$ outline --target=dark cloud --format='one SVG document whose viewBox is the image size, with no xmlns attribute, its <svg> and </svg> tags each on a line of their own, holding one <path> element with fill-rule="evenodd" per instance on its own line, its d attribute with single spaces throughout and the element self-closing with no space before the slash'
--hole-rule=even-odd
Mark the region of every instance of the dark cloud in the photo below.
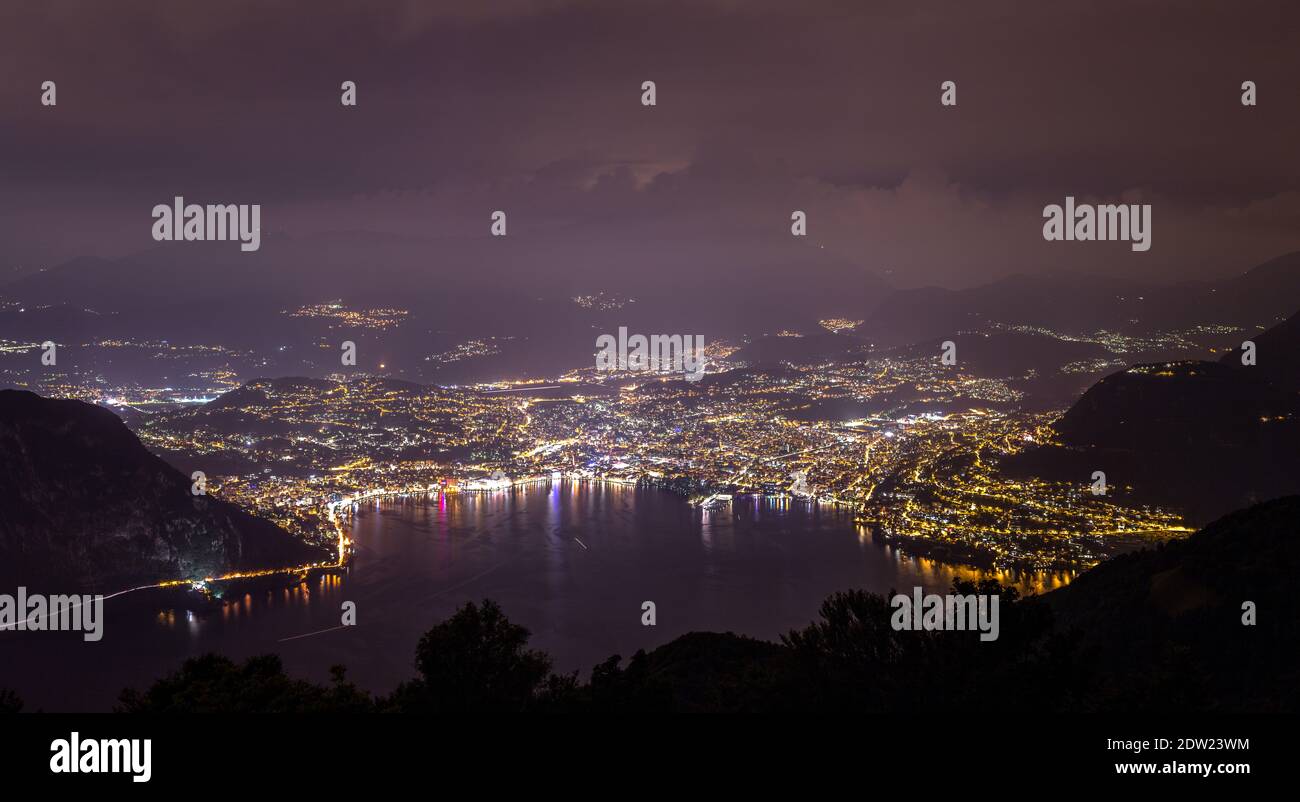
<svg viewBox="0 0 1300 802">
<path fill-rule="evenodd" d="M 148 245 L 148 208 L 172 195 L 265 204 L 268 228 L 304 235 L 335 229 L 366 229 L 440 237 L 480 236 L 491 209 L 509 209 L 514 234 L 589 237 L 581 251 L 604 264 L 638 242 L 675 237 L 742 241 L 786 227 L 793 207 L 810 212 L 810 237 L 857 269 L 887 272 L 898 284 L 973 284 L 1015 271 L 1066 270 L 1128 273 L 1161 280 L 1222 275 L 1300 246 L 1300 57 L 1293 43 L 1300 12 L 1284 3 L 1212 5 L 1146 0 L 1081 4 L 750 2 L 268 3 L 172 4 L 88 1 L 6 5 L 0 17 L 0 229 L 14 258 L 126 253 Z M 1066 195 L 1114 200 L 1127 193 L 1154 205 L 1154 247 L 1142 255 L 1121 246 L 1043 243 L 1040 209 Z M 359 83 L 361 106 L 340 108 L 337 87 L 346 78 Z M 939 83 L 957 81 L 959 107 L 940 108 Z M 58 108 L 39 106 L 39 84 L 58 81 Z M 1243 109 L 1238 85 L 1257 81 L 1261 105 Z M 659 106 L 639 106 L 640 82 L 658 83 Z"/>
</svg>

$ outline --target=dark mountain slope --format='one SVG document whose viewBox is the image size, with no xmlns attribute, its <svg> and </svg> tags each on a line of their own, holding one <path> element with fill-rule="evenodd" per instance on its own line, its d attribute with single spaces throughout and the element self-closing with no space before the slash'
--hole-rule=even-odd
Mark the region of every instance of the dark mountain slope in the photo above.
<svg viewBox="0 0 1300 802">
<path fill-rule="evenodd" d="M 1295 396 L 1243 370 L 1215 363 L 1188 361 L 1139 365 L 1107 377 L 1087 391 L 1054 427 L 1065 444 L 1072 446 L 1155 451 L 1252 447 L 1278 434 L 1272 420 L 1261 422 L 1260 417 L 1279 417 L 1295 410 Z"/>
<path fill-rule="evenodd" d="M 1277 319 L 1294 314 L 1300 303 L 1300 252 L 1292 252 L 1275 258 L 1257 266 L 1238 276 L 1201 287 L 1193 301 L 1200 308 L 1210 312 L 1219 318 L 1219 322 L 1233 322 L 1267 326 Z"/>
<path fill-rule="evenodd" d="M 23 583 L 34 590 L 110 592 L 159 580 L 211 576 L 235 570 L 298 565 L 328 559 L 328 553 L 300 542 L 276 526 L 215 498 L 191 495 L 191 480 L 149 452 L 111 411 L 76 401 L 47 399 L 24 391 L 0 391 L 0 578 L 9 586 Z"/>
<path fill-rule="evenodd" d="M 1236 710 L 1296 710 L 1300 703 L 1300 601 L 1292 589 L 1300 563 L 1300 497 L 1291 496 L 1232 513 L 1186 539 L 1114 558 L 1081 575 L 1070 585 L 1045 596 L 1061 627 L 1077 632 L 1079 655 L 1107 679 L 1097 704 L 1110 709 L 1147 708 L 1152 697 L 1169 700 L 1180 694 L 1189 706 Z M 1243 625 L 1243 603 L 1253 601 L 1257 615 L 1255 626 Z"/>
<path fill-rule="evenodd" d="M 1234 344 L 1220 359 L 1221 363 L 1254 373 L 1283 388 L 1293 392 L 1300 391 L 1300 313 L 1296 313 L 1283 322 L 1259 334 L 1248 338 L 1256 345 L 1256 365 L 1244 367 L 1241 362 L 1242 354 L 1239 343 Z"/>
<path fill-rule="evenodd" d="M 1132 486 L 1135 500 L 1175 507 L 1197 524 L 1212 520 L 1227 511 L 1271 498 L 1300 492 L 1300 396 L 1271 383 L 1253 369 L 1208 362 L 1178 362 L 1136 366 L 1103 379 L 1086 392 L 1055 425 L 1061 445 L 1032 450 L 1007 460 L 1004 468 L 1014 475 L 1034 475 L 1081 482 L 1089 481 L 1093 471 L 1104 471 L 1111 485 Z"/>
</svg>

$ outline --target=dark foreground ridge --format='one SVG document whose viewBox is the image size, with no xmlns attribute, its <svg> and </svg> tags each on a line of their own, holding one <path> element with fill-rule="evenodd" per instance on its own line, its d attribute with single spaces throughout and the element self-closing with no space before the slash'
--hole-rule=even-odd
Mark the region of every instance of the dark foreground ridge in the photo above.
<svg viewBox="0 0 1300 802">
<path fill-rule="evenodd" d="M 330 558 L 324 550 L 302 543 L 272 523 L 256 518 L 219 499 L 192 495 L 190 478 L 153 456 L 112 412 L 80 401 L 47 399 L 26 391 L 0 390 L 0 571 L 0 580 L 11 586 L 20 579 L 34 591 L 111 592 L 164 580 L 213 576 L 232 571 L 301 565 Z M 36 577 L 46 587 L 36 588 Z"/>
<path fill-rule="evenodd" d="M 319 685 L 286 676 L 278 656 L 268 655 L 237 663 L 216 654 L 192 659 L 147 689 L 124 691 L 120 711 L 149 712 L 741 711 L 938 712 L 960 708 L 970 713 L 1081 711 L 1118 712 L 1296 712 L 1300 707 L 1297 687 L 1300 607 L 1291 588 L 1300 557 L 1300 497 L 1292 496 L 1233 513 L 1186 539 L 1113 559 L 1089 571 L 1068 587 L 1040 597 L 1018 598 L 1014 589 L 958 583 L 955 592 L 1001 592 L 1000 637 L 983 643 L 973 631 L 894 631 L 887 596 L 854 590 L 835 594 L 824 602 L 817 621 L 772 643 L 726 633 L 691 633 L 625 661 L 616 655 L 593 669 L 585 684 L 575 675 L 554 675 L 548 655 L 528 648 L 529 631 L 510 622 L 494 602 L 470 603 L 426 633 L 415 649 L 417 675 L 388 696 L 374 696 L 350 683 L 341 665 L 330 684 Z M 1243 623 L 1245 603 L 1253 603 L 1257 624 Z M 14 710 L 22 704 L 10 695 L 7 706 Z"/>
</svg>

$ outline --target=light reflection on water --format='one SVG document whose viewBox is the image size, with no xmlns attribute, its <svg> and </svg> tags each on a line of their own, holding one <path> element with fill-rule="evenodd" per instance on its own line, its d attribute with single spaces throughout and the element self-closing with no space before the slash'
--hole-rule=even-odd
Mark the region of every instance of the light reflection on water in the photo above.
<svg viewBox="0 0 1300 802">
<path fill-rule="evenodd" d="M 486 494 L 471 493 L 370 501 L 349 521 L 357 552 L 343 575 L 321 574 L 292 587 L 235 592 L 219 610 L 206 615 L 156 610 L 127 596 L 108 602 L 104 641 L 94 645 L 41 633 L 21 633 L 19 670 L 0 669 L 0 684 L 16 685 L 31 707 L 50 709 L 107 709 L 123 686 L 139 687 L 177 667 L 185 657 L 213 651 L 238 659 L 269 652 L 280 654 L 290 672 L 322 682 L 333 664 L 348 665 L 350 678 L 381 693 L 412 675 L 413 650 L 422 633 L 470 600 L 495 599 L 510 618 L 533 631 L 532 646 L 551 653 L 557 670 L 585 672 L 607 657 L 655 647 L 689 631 L 730 631 L 770 639 L 815 620 L 821 602 L 832 592 L 856 587 L 880 593 L 921 586 L 928 592 L 946 592 L 954 579 L 978 579 L 988 573 L 913 557 L 874 541 L 846 510 L 785 500 L 739 499 L 709 512 L 690 507 L 683 498 L 657 490 L 610 484 L 563 481 Z M 1067 575 L 1001 573 L 997 578 L 1031 592 L 1061 585 Z M 344 601 L 356 604 L 357 626 L 338 629 Z M 656 602 L 658 626 L 640 625 L 642 601 Z"/>
</svg>

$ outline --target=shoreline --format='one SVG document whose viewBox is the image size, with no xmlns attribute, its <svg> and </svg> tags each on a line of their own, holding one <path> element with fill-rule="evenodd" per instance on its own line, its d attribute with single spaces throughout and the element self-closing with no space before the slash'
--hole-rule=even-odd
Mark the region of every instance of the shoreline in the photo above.
<svg viewBox="0 0 1300 802">
<path fill-rule="evenodd" d="M 460 488 L 449 491 L 440 485 L 368 491 L 326 503 L 324 517 L 335 533 L 338 558 L 332 563 L 234 572 L 201 580 L 168 580 L 133 590 L 156 590 L 158 609 L 185 610 L 200 615 L 218 611 L 240 594 L 295 586 L 317 575 L 346 573 L 353 548 L 349 519 L 366 511 L 359 506 L 364 502 L 406 500 L 427 504 L 442 496 L 485 496 L 557 481 L 611 486 L 624 489 L 648 489 L 672 496 L 692 510 L 700 510 L 702 515 L 715 514 L 740 499 L 766 501 L 785 508 L 796 502 L 810 510 L 825 506 L 849 519 L 847 523 L 862 537 L 865 533 L 875 547 L 894 552 L 895 558 L 972 580 L 992 578 L 1026 592 L 1036 592 L 1067 584 L 1097 563 L 1085 566 L 1062 563 L 1048 566 L 998 565 L 982 552 L 954 543 L 937 543 L 931 539 L 884 534 L 875 527 L 857 520 L 852 504 L 789 495 L 739 494 L 704 505 L 693 503 L 685 495 L 655 483 L 599 477 L 567 476 L 557 480 L 550 477 L 532 477 L 501 486 Z M 1130 544 L 1122 553 L 1145 544 Z"/>
</svg>

